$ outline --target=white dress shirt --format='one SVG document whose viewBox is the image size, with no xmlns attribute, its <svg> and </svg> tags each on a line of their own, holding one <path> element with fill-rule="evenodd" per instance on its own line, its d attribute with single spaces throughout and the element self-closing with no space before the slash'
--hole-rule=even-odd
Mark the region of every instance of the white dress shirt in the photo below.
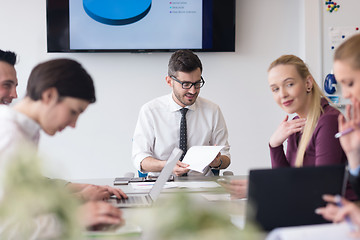
<svg viewBox="0 0 360 240">
<path fill-rule="evenodd" d="M 133 162 L 136 168 L 141 171 L 140 164 L 143 159 L 147 157 L 152 157 L 161 160 L 167 160 L 175 146 L 179 148 L 181 114 L 179 110 L 183 108 L 174 101 L 171 94 L 169 94 L 155 99 L 143 105 L 140 111 L 133 138 L 132 157 Z M 219 106 L 199 96 L 193 105 L 186 107 L 189 109 L 186 115 L 187 123 L 187 144 L 188 148 L 195 146 L 203 146 L 224 145 L 225 147 L 221 150 L 221 154 L 230 157 L 228 139 L 228 133 L 225 121 Z"/>
<path fill-rule="evenodd" d="M 24 147 L 25 144 L 36 149 L 37 149 L 40 135 L 40 128 L 39 124 L 25 115 L 15 110 L 8 106 L 0 105 L 0 165 L 2 170 L 9 159 L 17 152 L 20 147 Z"/>
<path fill-rule="evenodd" d="M 25 115 L 15 110 L 8 106 L 0 105 L 0 178 L 2 179 L 5 174 L 4 170 L 6 166 L 19 150 L 30 147 L 37 151 L 40 134 L 40 125 Z M 29 237 L 29 239 L 44 239 L 59 236 L 61 227 L 56 217 L 52 214 L 44 214 L 33 219 L 33 222 L 28 223 L 33 227 L 33 231 Z M 0 239 L 4 231 L 10 231 L 14 239 L 19 238 L 17 237 L 19 225 L 10 219 L 6 222 L 0 222 Z M 0 184 L 0 199 L 2 198 L 3 190 L 3 186 Z"/>
</svg>

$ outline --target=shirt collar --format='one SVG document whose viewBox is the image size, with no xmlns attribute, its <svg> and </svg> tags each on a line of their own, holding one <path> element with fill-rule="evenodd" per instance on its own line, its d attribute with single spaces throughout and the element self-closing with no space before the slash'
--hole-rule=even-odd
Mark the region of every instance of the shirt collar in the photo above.
<svg viewBox="0 0 360 240">
<path fill-rule="evenodd" d="M 40 125 L 32 119 L 25 115 L 21 113 L 14 110 L 15 114 L 16 122 L 19 123 L 19 126 L 24 133 L 32 139 L 37 141 L 39 139 Z"/>
<path fill-rule="evenodd" d="M 179 111 L 182 107 L 183 109 L 183 107 L 177 104 L 174 100 L 172 95 L 174 94 L 172 93 L 168 95 L 169 101 L 169 108 L 170 112 L 174 112 Z M 197 107 L 197 101 L 195 101 L 195 103 L 189 106 L 185 106 L 190 110 L 195 111 Z"/>
</svg>

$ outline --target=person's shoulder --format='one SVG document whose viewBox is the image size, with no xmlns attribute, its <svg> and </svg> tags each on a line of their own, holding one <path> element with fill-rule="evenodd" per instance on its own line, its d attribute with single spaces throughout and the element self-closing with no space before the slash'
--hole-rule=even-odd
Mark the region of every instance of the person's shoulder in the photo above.
<svg viewBox="0 0 360 240">
<path fill-rule="evenodd" d="M 3 113 L 9 112 L 11 109 L 12 108 L 6 105 L 0 105 L 0 112 Z"/>
<path fill-rule="evenodd" d="M 0 132 L 4 133 L 5 132 L 12 132 L 14 128 L 15 130 L 17 127 L 17 112 L 10 107 L 8 106 L 0 106 L 0 124 L 2 127 L 0 128 Z"/>
<path fill-rule="evenodd" d="M 320 117 L 319 119 L 319 123 L 321 121 L 338 121 L 338 116 L 342 113 L 339 110 L 329 104 L 330 105 L 326 105 L 326 106 L 323 110 L 323 112 Z"/>
<path fill-rule="evenodd" d="M 341 114 L 339 110 L 330 105 L 328 105 L 324 108 L 324 112 L 320 115 L 316 128 L 319 129 L 337 129 L 338 127 L 338 118 L 339 114 Z"/>
<path fill-rule="evenodd" d="M 197 106 L 201 108 L 207 108 L 216 110 L 214 109 L 220 109 L 219 105 L 207 99 L 202 97 L 198 97 L 196 101 Z"/>
<path fill-rule="evenodd" d="M 10 107 L 5 105 L 0 105 L 0 120 L 3 121 L 8 121 L 15 118 L 16 114 L 16 111 Z"/>
</svg>

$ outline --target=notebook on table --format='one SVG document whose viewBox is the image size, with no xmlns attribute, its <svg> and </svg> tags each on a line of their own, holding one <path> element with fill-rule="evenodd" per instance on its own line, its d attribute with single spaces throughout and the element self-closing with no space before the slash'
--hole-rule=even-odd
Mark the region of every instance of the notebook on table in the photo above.
<svg viewBox="0 0 360 240">
<path fill-rule="evenodd" d="M 315 209 L 327 205 L 322 199 L 323 194 L 343 195 L 345 189 L 347 177 L 345 165 L 334 165 L 330 166 L 307 167 L 295 168 L 284 168 L 256 170 L 251 170 L 249 174 L 248 199 L 248 205 L 246 213 L 246 222 L 256 221 L 266 232 L 278 227 L 295 226 L 315 224 L 326 223 L 322 216 L 315 214 Z"/>
<path fill-rule="evenodd" d="M 127 194 L 128 198 L 126 199 L 122 199 L 112 198 L 109 200 L 114 206 L 119 207 L 140 207 L 151 206 L 153 203 L 159 196 L 164 186 L 171 175 L 174 168 L 177 162 L 180 158 L 183 151 L 175 147 L 170 156 L 160 174 L 151 189 L 149 193 L 145 194 Z"/>
</svg>

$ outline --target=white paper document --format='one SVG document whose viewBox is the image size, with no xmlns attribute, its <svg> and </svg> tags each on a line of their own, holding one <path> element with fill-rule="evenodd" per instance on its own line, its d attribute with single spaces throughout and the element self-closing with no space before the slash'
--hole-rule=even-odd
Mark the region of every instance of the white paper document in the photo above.
<svg viewBox="0 0 360 240">
<path fill-rule="evenodd" d="M 231 197 L 229 193 L 223 194 L 213 194 L 205 193 L 207 194 L 202 194 L 203 197 L 208 201 L 216 202 L 217 201 L 231 201 Z"/>
<path fill-rule="evenodd" d="M 305 226 L 291 227 L 287 227 L 279 228 L 274 230 L 267 236 L 266 240 L 317 240 L 321 239 L 332 240 L 351 240 L 349 239 L 355 240 L 349 236 L 351 230 L 349 224 L 344 222 L 345 223 L 335 224 L 331 223 L 327 224 L 322 224 Z"/>
<path fill-rule="evenodd" d="M 216 188 L 221 187 L 219 184 L 213 181 L 183 181 L 179 182 L 174 182 L 178 188 L 189 188 L 193 189 L 204 188 Z"/>
<path fill-rule="evenodd" d="M 133 189 L 138 190 L 148 190 L 152 189 L 153 186 L 155 182 L 132 182 L 134 183 L 129 183 L 129 184 Z M 167 182 L 163 188 L 175 188 L 178 186 L 173 182 Z"/>
<path fill-rule="evenodd" d="M 187 152 L 182 162 L 188 164 L 189 164 L 189 169 L 194 170 L 199 172 L 203 172 L 203 171 L 215 158 L 220 151 L 224 146 L 192 146 Z"/>
</svg>

